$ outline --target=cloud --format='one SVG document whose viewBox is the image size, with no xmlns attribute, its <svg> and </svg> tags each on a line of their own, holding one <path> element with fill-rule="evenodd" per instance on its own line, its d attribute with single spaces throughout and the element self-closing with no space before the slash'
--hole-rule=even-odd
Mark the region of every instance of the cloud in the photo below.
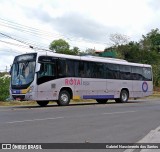
<svg viewBox="0 0 160 152">
<path fill-rule="evenodd" d="M 6 48 L 6 50 L 4 49 L 2 53 L 0 50 L 0 58 L 1 56 L 0 63 L 0 72 L 2 72 L 6 71 L 6 67 L 8 72 L 13 61 L 15 54 L 13 53 L 14 54 L 10 53 L 13 52 L 11 50 L 7 50 Z"/>
<path fill-rule="evenodd" d="M 104 43 L 106 42 L 109 35 L 117 32 L 124 33 L 125 31 L 121 27 L 113 26 L 106 26 L 97 22 L 96 20 L 86 17 L 80 13 L 75 12 L 63 14 L 63 15 L 56 17 L 49 15 L 51 14 L 43 10 L 39 11 L 39 9 L 35 8 L 33 10 L 31 9 L 26 9 L 25 13 L 27 16 L 28 17 L 34 20 L 35 19 L 41 21 L 42 24 L 50 24 L 50 25 L 53 29 L 54 30 L 59 31 L 57 32 L 62 34 L 60 35 L 64 35 L 65 38 L 68 38 L 74 41 L 76 41 L 76 39 L 80 39 L 85 41 L 89 40 L 90 41 L 97 41 L 100 43 Z"/>
<path fill-rule="evenodd" d="M 98 41 L 103 43 L 107 41 L 107 37 L 112 33 L 114 33 L 118 31 L 123 31 L 123 29 L 115 27 L 105 26 L 95 21 L 85 17 L 79 14 L 68 14 L 58 18 L 54 19 L 53 24 L 57 25 L 56 26 L 55 28 L 59 31 L 61 31 L 67 35 L 73 36 L 78 38 L 78 37 L 83 39 L 84 37 L 84 42 L 86 38 L 87 39 L 91 41 Z"/>
<path fill-rule="evenodd" d="M 160 1 L 158 0 L 153 0 L 155 1 L 151 0 L 148 0 L 148 5 L 155 11 L 159 11 L 160 7 Z"/>
</svg>

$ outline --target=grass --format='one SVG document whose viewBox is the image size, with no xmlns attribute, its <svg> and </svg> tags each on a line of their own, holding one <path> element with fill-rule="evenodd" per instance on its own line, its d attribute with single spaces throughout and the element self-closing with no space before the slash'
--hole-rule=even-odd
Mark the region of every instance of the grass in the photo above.
<svg viewBox="0 0 160 152">
<path fill-rule="evenodd" d="M 0 101 L 0 107 L 3 106 L 32 106 L 39 105 L 34 101 Z M 76 104 L 81 103 L 92 102 L 96 103 L 96 101 L 94 100 L 86 100 L 80 99 L 82 100 L 71 100 L 70 104 L 71 103 L 78 103 Z M 57 105 L 57 103 L 55 102 L 49 102 L 49 105 L 53 105 L 53 104 Z"/>
<path fill-rule="evenodd" d="M 152 95 L 147 98 L 160 98 L 160 92 L 154 91 L 153 95 Z"/>
<path fill-rule="evenodd" d="M 0 101 L 0 106 L 20 106 L 31 105 L 29 106 L 34 105 L 38 104 L 37 103 L 33 101 L 22 101 L 24 102 L 18 101 Z"/>
</svg>

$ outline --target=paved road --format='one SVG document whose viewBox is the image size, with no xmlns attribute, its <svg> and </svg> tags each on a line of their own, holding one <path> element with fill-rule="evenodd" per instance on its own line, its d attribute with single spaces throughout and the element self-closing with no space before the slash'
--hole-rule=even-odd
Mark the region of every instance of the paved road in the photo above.
<svg viewBox="0 0 160 152">
<path fill-rule="evenodd" d="M 156 99 L 152 100 L 143 100 L 131 101 L 125 104 L 110 103 L 103 105 L 98 104 L 94 103 L 84 104 L 72 105 L 65 107 L 61 107 L 53 105 L 42 108 L 38 106 L 4 107 L 0 107 L 0 143 L 36 143 L 61 143 L 65 142 L 74 143 L 83 143 L 87 142 L 94 143 L 134 143 L 139 141 L 151 131 L 158 127 L 160 124 L 160 100 Z"/>
</svg>

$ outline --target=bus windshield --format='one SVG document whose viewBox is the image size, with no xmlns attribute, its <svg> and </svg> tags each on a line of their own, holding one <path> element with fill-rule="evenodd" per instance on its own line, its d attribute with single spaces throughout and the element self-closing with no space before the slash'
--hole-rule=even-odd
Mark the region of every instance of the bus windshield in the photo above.
<svg viewBox="0 0 160 152">
<path fill-rule="evenodd" d="M 21 62 L 18 62 L 14 63 L 12 67 L 12 71 L 11 75 L 12 77 L 11 84 L 14 85 L 25 85 L 31 83 L 34 79 L 35 63 L 35 61 L 25 61 Z"/>
</svg>

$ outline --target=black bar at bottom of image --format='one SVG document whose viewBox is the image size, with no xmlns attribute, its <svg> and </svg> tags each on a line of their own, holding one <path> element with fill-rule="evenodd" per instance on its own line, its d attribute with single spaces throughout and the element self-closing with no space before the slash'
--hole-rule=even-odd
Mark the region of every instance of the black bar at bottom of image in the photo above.
<svg viewBox="0 0 160 152">
<path fill-rule="evenodd" d="M 0 145 L 0 149 L 160 149 L 160 143 L 1 143 Z"/>
</svg>

